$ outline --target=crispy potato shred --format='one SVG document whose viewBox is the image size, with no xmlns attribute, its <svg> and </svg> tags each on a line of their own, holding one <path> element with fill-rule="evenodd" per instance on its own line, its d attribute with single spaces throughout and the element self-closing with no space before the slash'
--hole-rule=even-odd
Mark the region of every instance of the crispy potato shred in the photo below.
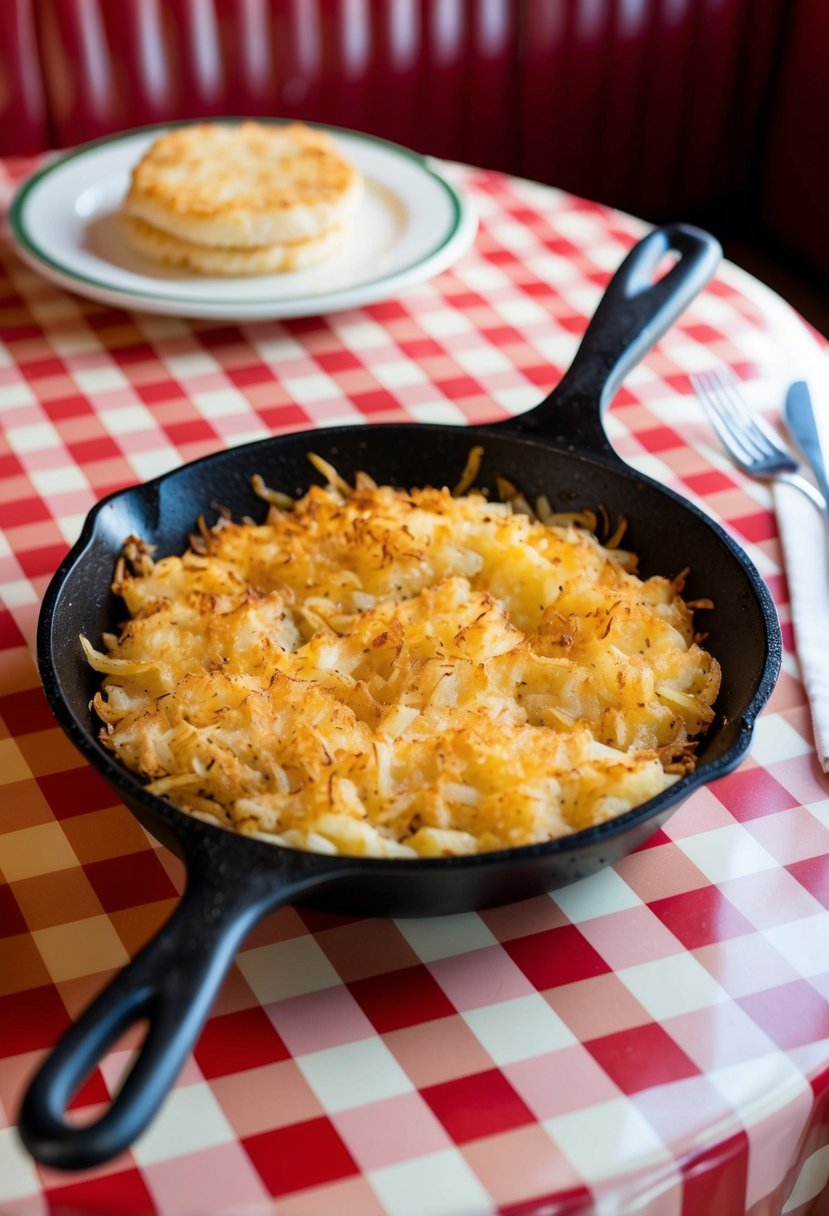
<svg viewBox="0 0 829 1216">
<path fill-rule="evenodd" d="M 501 485 L 504 503 L 467 490 L 481 457 L 474 451 L 454 495 L 447 489 L 396 490 L 358 473 L 353 488 L 323 459 L 310 458 L 327 481 L 294 502 L 255 479 L 255 489 L 269 504 L 265 523 L 234 522 L 224 514 L 211 529 L 202 522 L 187 553 L 156 559 L 140 538 L 129 537 L 112 586 L 130 614 L 119 635 L 104 635 L 102 651 L 81 639 L 88 662 L 106 677 L 94 701 L 104 744 L 153 791 L 185 811 L 255 838 L 312 851 L 397 858 L 467 854 L 548 841 L 620 815 L 663 791 L 694 764 L 695 740 L 710 724 L 720 681 L 719 665 L 696 641 L 690 606 L 680 597 L 685 576 L 638 578 L 633 555 L 601 544 L 587 528 L 598 516 L 556 516 L 544 499 L 532 507 L 509 482 Z M 614 545 L 622 537 L 604 515 Z"/>
</svg>

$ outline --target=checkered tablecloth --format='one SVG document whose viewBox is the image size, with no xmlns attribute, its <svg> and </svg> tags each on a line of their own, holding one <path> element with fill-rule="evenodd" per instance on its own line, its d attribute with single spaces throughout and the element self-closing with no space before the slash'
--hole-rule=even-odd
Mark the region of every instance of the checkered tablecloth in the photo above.
<svg viewBox="0 0 829 1216">
<path fill-rule="evenodd" d="M 57 730 L 39 690 L 32 648 L 40 596 L 91 505 L 102 495 L 223 447 L 297 428 L 403 419 L 472 423 L 518 413 L 536 402 L 564 371 L 608 277 L 643 228 L 637 221 L 536 185 L 451 165 L 447 170 L 481 215 L 477 244 L 451 271 L 386 303 L 329 316 L 284 323 L 197 323 L 121 312 L 63 293 L 0 247 L 0 873 L 0 1214 L 68 1213 L 260 1216 L 568 1216 L 635 1211 L 645 1216 L 814 1214 L 829 1166 L 829 787 L 817 766 L 789 626 L 787 595 L 768 491 L 740 477 L 718 449 L 688 388 L 687 373 L 724 361 L 768 391 L 790 375 L 794 335 L 820 355 L 804 326 L 776 299 L 728 265 L 624 385 L 607 421 L 619 453 L 721 519 L 752 556 L 777 597 L 787 646 L 780 683 L 757 728 L 754 754 L 735 774 L 695 794 L 649 843 L 612 869 L 548 897 L 476 914 L 429 920 L 353 919 L 285 908 L 262 923 L 244 945 L 194 1053 L 156 1121 L 129 1153 L 99 1169 L 69 1176 L 35 1165 L 20 1146 L 14 1126 L 23 1089 L 37 1063 L 88 1000 L 170 914 L 182 885 L 181 865 L 149 837 Z M 83 1117 L 100 1112 L 137 1040 L 129 1035 L 90 1078 L 73 1103 Z M 32 163 L 6 163 L 0 176 L 4 196 Z"/>
</svg>

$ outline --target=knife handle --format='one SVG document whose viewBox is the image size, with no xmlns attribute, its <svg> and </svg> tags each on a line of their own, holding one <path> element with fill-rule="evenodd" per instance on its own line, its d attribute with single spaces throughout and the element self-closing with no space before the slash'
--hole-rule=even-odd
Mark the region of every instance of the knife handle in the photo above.
<svg viewBox="0 0 829 1216">
<path fill-rule="evenodd" d="M 824 500 L 823 507 L 824 513 L 829 514 L 829 482 L 823 455 L 820 435 L 808 386 L 805 381 L 798 381 L 791 385 L 787 393 L 785 407 L 785 416 L 787 424 L 800 450 L 813 472 Z"/>
</svg>

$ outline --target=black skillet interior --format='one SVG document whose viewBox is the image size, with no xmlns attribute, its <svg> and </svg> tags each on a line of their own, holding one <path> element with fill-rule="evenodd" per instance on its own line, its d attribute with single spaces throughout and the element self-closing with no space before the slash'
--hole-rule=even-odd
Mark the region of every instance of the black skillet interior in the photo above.
<svg viewBox="0 0 829 1216">
<path fill-rule="evenodd" d="M 89 548 L 67 577 L 54 607 L 49 658 L 43 673 L 48 692 L 59 695 L 88 742 L 97 731 L 88 704 L 101 679 L 86 663 L 76 639 L 81 632 L 95 641 L 124 617 L 123 605 L 107 590 L 124 538 L 132 532 L 151 541 L 161 554 L 185 549 L 201 504 L 212 504 L 204 514 L 211 523 L 222 508 L 239 517 L 263 518 L 267 508 L 249 486 L 251 470 L 260 473 L 268 485 L 296 495 L 321 479 L 308 460 L 309 451 L 324 457 L 349 481 L 362 469 L 379 480 L 400 486 L 430 484 L 439 469 L 448 483 L 458 479 L 474 442 L 485 450 L 476 484 L 497 498 L 496 476 L 514 481 L 530 500 L 545 493 L 556 511 L 604 506 L 613 522 L 623 515 L 628 522 L 623 544 L 638 554 L 640 575 L 673 574 L 688 566 L 686 599 L 713 598 L 716 610 L 698 612 L 697 621 L 709 634 L 706 643 L 724 667 L 717 723 L 698 749 L 703 765 L 723 756 L 741 738 L 744 711 L 751 705 L 769 646 L 768 622 L 759 599 L 763 585 L 743 554 L 712 522 L 679 497 L 634 471 L 582 453 L 560 452 L 534 436 L 512 435 L 496 428 L 463 428 L 403 424 L 371 429 L 345 428 L 290 435 L 219 453 L 156 484 L 115 496 L 99 512 Z M 111 757 L 97 746 L 92 754 L 97 763 Z"/>
<path fill-rule="evenodd" d="M 780 662 L 779 629 L 769 593 L 748 559 L 723 531 L 687 502 L 625 466 L 611 451 L 601 426 L 600 413 L 628 369 L 639 360 L 709 278 L 720 256 L 716 241 L 695 229 L 675 225 L 652 233 L 633 250 L 609 286 L 570 370 L 552 395 L 535 410 L 507 424 L 476 429 L 419 425 L 355 427 L 284 436 L 214 455 L 100 504 L 47 592 L 40 623 L 39 654 L 44 688 L 59 722 L 82 753 L 102 772 L 148 829 L 187 859 L 188 889 L 173 918 L 81 1017 L 34 1080 L 21 1114 L 20 1131 L 36 1158 L 71 1169 L 105 1160 L 131 1143 L 158 1107 L 197 1035 L 223 974 L 252 923 L 278 903 L 306 900 L 358 914 L 443 914 L 524 898 L 584 876 L 628 853 L 656 829 L 693 788 L 735 767 L 749 745 L 753 721 L 772 689 Z M 688 598 L 713 598 L 716 608 L 704 620 L 709 646 L 724 667 L 718 718 L 701 748 L 698 770 L 648 804 L 597 828 L 542 845 L 473 857 L 399 862 L 305 854 L 238 837 L 194 820 L 151 795 L 99 745 L 89 703 L 99 680 L 84 661 L 77 639 L 81 632 L 93 640 L 116 626 L 124 611 L 107 588 L 126 535 L 138 533 L 164 553 L 183 551 L 198 514 L 219 508 L 261 519 L 265 506 L 251 493 L 250 478 L 257 471 L 272 487 L 298 495 L 316 478 L 306 454 L 317 451 L 349 479 L 363 468 L 379 481 L 404 486 L 455 483 L 474 442 L 485 449 L 477 485 L 495 493 L 495 476 L 508 477 L 532 499 L 543 492 L 555 507 L 567 510 L 603 505 L 614 519 L 623 514 L 630 521 L 625 543 L 640 555 L 640 572 L 672 575 L 689 566 Z M 151 1026 L 136 1064 L 110 1109 L 98 1122 L 80 1129 L 67 1124 L 63 1114 L 78 1085 L 123 1029 L 144 1015 Z M 668 249 L 680 254 L 677 264 L 654 284 L 655 269 Z"/>
</svg>

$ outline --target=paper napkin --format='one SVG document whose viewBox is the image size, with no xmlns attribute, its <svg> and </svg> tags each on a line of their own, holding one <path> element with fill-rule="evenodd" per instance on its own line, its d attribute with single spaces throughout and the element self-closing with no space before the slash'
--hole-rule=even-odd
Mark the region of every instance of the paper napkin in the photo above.
<svg viewBox="0 0 829 1216">
<path fill-rule="evenodd" d="M 795 644 L 803 681 L 810 705 L 817 755 L 824 771 L 829 771 L 829 523 L 814 504 L 793 487 L 779 483 L 774 485 L 774 499 L 789 591 Z"/>
</svg>

